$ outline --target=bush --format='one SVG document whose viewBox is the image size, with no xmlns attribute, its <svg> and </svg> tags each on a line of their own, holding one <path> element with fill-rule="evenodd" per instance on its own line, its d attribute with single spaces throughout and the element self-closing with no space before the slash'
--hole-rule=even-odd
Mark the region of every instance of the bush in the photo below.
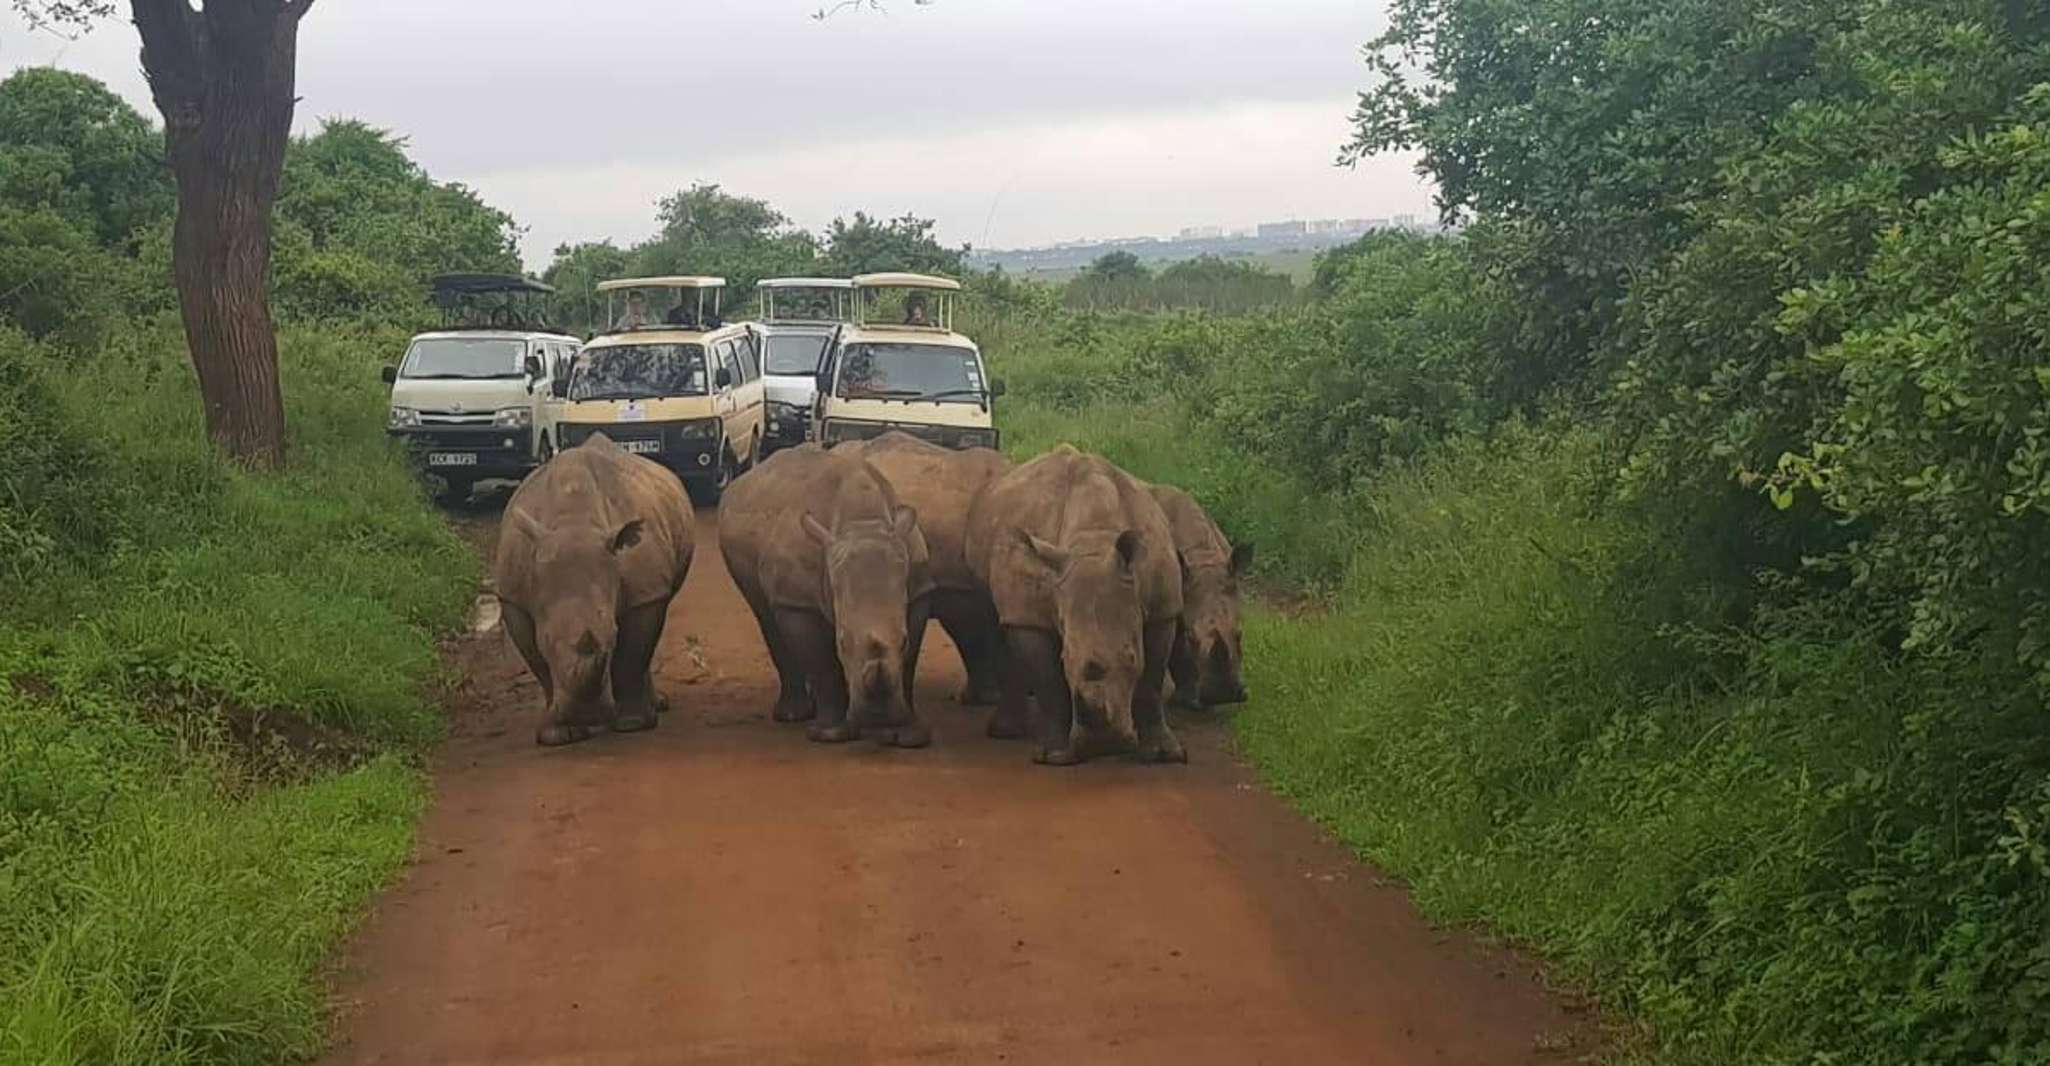
<svg viewBox="0 0 2050 1066">
<path fill-rule="evenodd" d="M 96 353 L 58 352 L 0 332 L 0 415 L 14 439 L 0 502 L 0 534 L 13 539 L 27 594 L 0 601 L 0 1060 L 45 1062 L 275 1062 L 317 1051 L 324 1031 L 317 966 L 360 907 L 403 863 L 424 790 L 404 757 L 439 733 L 427 688 L 437 669 L 433 638 L 459 621 L 475 579 L 476 559 L 431 510 L 409 469 L 382 439 L 383 396 L 372 368 L 393 338 L 285 329 L 281 341 L 294 461 L 288 474 L 256 477 L 229 466 L 205 440 L 192 376 L 173 323 L 127 327 Z M 322 747 L 302 750 L 254 724 L 284 719 Z"/>
</svg>

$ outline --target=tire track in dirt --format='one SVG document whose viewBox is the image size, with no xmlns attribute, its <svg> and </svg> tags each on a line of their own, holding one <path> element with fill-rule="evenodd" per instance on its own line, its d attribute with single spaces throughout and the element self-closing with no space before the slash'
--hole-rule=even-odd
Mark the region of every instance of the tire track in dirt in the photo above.
<svg viewBox="0 0 2050 1066">
<path fill-rule="evenodd" d="M 698 558 L 657 657 L 658 682 L 674 707 L 658 731 L 546 751 L 533 745 L 540 693 L 499 631 L 463 640 L 457 653 L 466 673 L 414 867 L 355 938 L 336 977 L 342 1010 L 330 1063 L 852 1063 L 1503 1064 L 1576 1062 L 1594 1045 L 1591 1025 L 1544 990 L 1528 963 L 1426 925 L 1403 896 L 1256 784 L 1228 752 L 1224 726 L 1198 717 L 1177 720 L 1193 761 L 1187 768 L 1102 763 L 1068 771 L 1031 766 L 1027 747 L 984 739 L 984 715 L 951 703 L 962 680 L 957 655 L 934 625 L 918 694 L 937 735 L 931 750 L 820 746 L 768 718 L 774 676 L 752 620 L 719 561 L 715 515 L 702 515 Z M 488 548 L 488 522 L 472 521 L 467 532 Z"/>
</svg>

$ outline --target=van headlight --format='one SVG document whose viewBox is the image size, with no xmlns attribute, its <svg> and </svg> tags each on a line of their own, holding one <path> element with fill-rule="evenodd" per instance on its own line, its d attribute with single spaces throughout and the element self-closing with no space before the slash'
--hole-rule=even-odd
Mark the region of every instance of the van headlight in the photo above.
<svg viewBox="0 0 2050 1066">
<path fill-rule="evenodd" d="M 502 428 L 520 429 L 529 428 L 532 423 L 532 411 L 528 408 L 511 408 L 499 410 L 495 415 L 493 423 L 495 427 Z"/>
<path fill-rule="evenodd" d="M 675 432 L 677 439 L 685 441 L 717 438 L 720 424 L 718 419 L 705 419 L 685 422 L 676 427 Z"/>
<path fill-rule="evenodd" d="M 390 409 L 388 421 L 388 428 L 395 429 L 413 428 L 420 425 L 420 416 L 418 410 L 406 407 L 395 406 Z"/>
</svg>

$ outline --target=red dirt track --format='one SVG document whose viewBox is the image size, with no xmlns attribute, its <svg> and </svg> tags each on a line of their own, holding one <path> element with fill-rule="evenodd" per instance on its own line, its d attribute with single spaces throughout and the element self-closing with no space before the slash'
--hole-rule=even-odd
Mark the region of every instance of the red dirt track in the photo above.
<svg viewBox="0 0 2050 1066">
<path fill-rule="evenodd" d="M 1225 727 L 1196 715 L 1177 719 L 1192 765 L 1162 768 L 1105 762 L 1067 770 L 1032 766 L 1029 747 L 983 738 L 984 714 L 954 705 L 960 662 L 937 625 L 929 633 L 918 698 L 937 735 L 926 751 L 818 745 L 768 718 L 775 680 L 757 629 L 721 564 L 712 514 L 701 515 L 696 561 L 657 658 L 658 683 L 674 708 L 658 730 L 544 751 L 533 744 L 540 694 L 500 631 L 464 640 L 457 654 L 467 673 L 413 868 L 353 941 L 337 977 L 340 1012 L 331 1063 L 1133 1064 L 1510 1064 L 1576 1062 L 1595 1046 L 1587 1021 L 1541 989 L 1528 964 L 1426 925 L 1400 893 L 1259 787 L 1227 751 Z"/>
</svg>

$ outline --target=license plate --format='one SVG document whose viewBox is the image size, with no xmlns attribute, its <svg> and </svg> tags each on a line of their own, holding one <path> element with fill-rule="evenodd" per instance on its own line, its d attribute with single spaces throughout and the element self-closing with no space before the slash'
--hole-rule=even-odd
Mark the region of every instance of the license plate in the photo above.
<svg viewBox="0 0 2050 1066">
<path fill-rule="evenodd" d="M 661 449 L 661 443 L 656 440 L 630 440 L 621 441 L 621 448 L 630 453 L 658 453 Z"/>
<path fill-rule="evenodd" d="M 438 466 L 473 466 L 477 464 L 477 456 L 473 453 L 452 453 L 438 452 L 428 454 L 427 460 L 429 465 Z"/>
</svg>

